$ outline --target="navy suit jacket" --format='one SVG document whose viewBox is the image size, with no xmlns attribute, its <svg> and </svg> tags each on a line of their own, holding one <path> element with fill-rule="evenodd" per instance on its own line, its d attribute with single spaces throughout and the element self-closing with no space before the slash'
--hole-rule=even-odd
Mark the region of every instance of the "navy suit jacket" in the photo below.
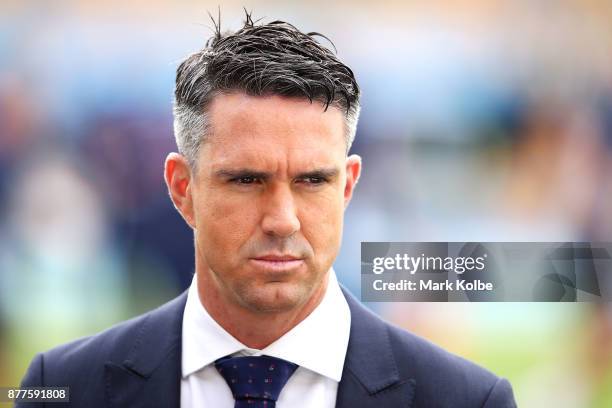
<svg viewBox="0 0 612 408">
<path fill-rule="evenodd" d="M 74 407 L 97 408 L 180 407 L 180 399 L 182 318 L 187 296 L 186 292 L 160 307 L 143 315 L 117 325 L 99 334 L 74 341 L 35 356 L 22 382 L 22 386 L 70 386 L 70 403 L 46 404 L 50 407 Z M 386 407 L 415 408 L 451 407 L 456 408 L 503 408 L 516 406 L 509 382 L 466 360 L 447 352 L 425 340 L 387 323 L 371 312 L 343 288 L 351 313 L 350 337 L 342 376 L 338 389 L 336 406 L 340 408 L 382 408 Z M 31 408 L 44 406 L 40 404 L 27 403 L 22 406 Z"/>
</svg>

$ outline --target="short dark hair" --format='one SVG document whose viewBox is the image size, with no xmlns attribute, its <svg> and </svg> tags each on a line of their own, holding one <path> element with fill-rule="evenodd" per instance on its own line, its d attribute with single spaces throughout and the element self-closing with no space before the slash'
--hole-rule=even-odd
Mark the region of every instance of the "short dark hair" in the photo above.
<svg viewBox="0 0 612 408">
<path fill-rule="evenodd" d="M 215 23 L 215 33 L 206 43 L 204 48 L 186 57 L 177 68 L 174 107 L 174 128 L 178 148 L 193 166 L 201 143 L 209 127 L 205 110 L 215 95 L 225 92 L 239 91 L 258 96 L 275 95 L 306 98 L 323 104 L 325 111 L 331 105 L 345 112 L 347 128 L 347 152 L 354 138 L 360 106 L 359 101 L 360 91 L 352 70 L 340 61 L 333 52 L 316 41 L 316 37 L 326 37 L 318 33 L 303 33 L 287 22 L 275 21 L 264 24 L 253 22 L 250 13 L 246 13 L 246 19 L 242 28 L 234 33 L 221 33 L 220 20 Z"/>
</svg>

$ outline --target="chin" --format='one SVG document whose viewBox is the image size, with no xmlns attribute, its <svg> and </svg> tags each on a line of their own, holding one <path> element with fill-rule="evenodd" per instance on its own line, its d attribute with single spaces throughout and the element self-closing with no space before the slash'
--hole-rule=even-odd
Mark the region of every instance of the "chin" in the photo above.
<svg viewBox="0 0 612 408">
<path fill-rule="evenodd" d="M 240 299 L 241 304 L 251 310 L 260 313 L 269 313 L 290 311 L 299 307 L 307 302 L 312 292 L 312 288 L 299 284 L 283 282 L 270 282 L 268 283 L 260 284 L 246 288 L 243 288 L 237 292 Z"/>
</svg>

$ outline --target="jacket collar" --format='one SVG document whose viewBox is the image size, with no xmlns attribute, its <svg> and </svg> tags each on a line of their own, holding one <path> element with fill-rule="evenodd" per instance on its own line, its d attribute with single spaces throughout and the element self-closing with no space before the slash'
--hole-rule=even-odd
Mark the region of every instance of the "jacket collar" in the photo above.
<svg viewBox="0 0 612 408">
<path fill-rule="evenodd" d="M 181 369 L 180 365 L 182 321 L 187 295 L 186 291 L 178 297 L 146 315 L 139 325 L 128 353 L 115 361 L 108 361 L 105 366 L 106 393 L 105 391 L 106 406 L 110 408 L 128 407 L 132 408 L 157 406 L 180 407 L 180 389 Z"/>
<path fill-rule="evenodd" d="M 342 288 L 351 312 L 351 329 L 349 342 L 342 379 L 339 383 L 336 407 L 340 408 L 357 406 L 365 408 L 395 406 L 409 408 L 413 403 L 416 383 L 414 379 L 405 379 L 401 377 L 393 352 L 393 348 L 389 334 L 388 325 L 377 316 L 366 308 L 342 286 Z"/>
<path fill-rule="evenodd" d="M 129 407 L 133 408 L 155 406 L 180 406 L 181 354 L 181 339 L 183 314 L 187 297 L 187 290 L 177 298 L 146 315 L 141 322 L 131 348 L 125 357 L 114 361 L 108 361 L 105 366 L 106 396 L 106 406 L 110 408 Z M 415 388 L 415 380 L 401 378 L 394 356 L 387 325 L 378 317 L 363 306 L 342 286 L 342 290 L 351 311 L 351 322 L 350 337 L 342 377 L 338 389 L 336 408 L 345 408 L 357 406 L 365 408 L 374 407 L 398 406 L 409 408 L 414 398 Z"/>
</svg>

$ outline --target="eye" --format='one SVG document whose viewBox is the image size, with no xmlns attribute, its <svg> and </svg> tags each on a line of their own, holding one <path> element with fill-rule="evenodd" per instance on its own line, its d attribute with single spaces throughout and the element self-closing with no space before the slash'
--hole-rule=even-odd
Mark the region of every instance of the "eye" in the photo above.
<svg viewBox="0 0 612 408">
<path fill-rule="evenodd" d="M 321 184 L 327 181 L 322 177 L 309 177 L 305 180 L 309 183 L 312 184 Z"/>
<path fill-rule="evenodd" d="M 243 176 L 235 178 L 229 180 L 233 183 L 240 185 L 248 185 L 256 183 L 258 180 L 256 177 L 252 176 Z"/>
<path fill-rule="evenodd" d="M 315 186 L 321 185 L 327 182 L 327 180 L 325 177 L 317 176 L 308 176 L 298 180 L 298 182 L 306 184 L 306 185 Z"/>
</svg>

